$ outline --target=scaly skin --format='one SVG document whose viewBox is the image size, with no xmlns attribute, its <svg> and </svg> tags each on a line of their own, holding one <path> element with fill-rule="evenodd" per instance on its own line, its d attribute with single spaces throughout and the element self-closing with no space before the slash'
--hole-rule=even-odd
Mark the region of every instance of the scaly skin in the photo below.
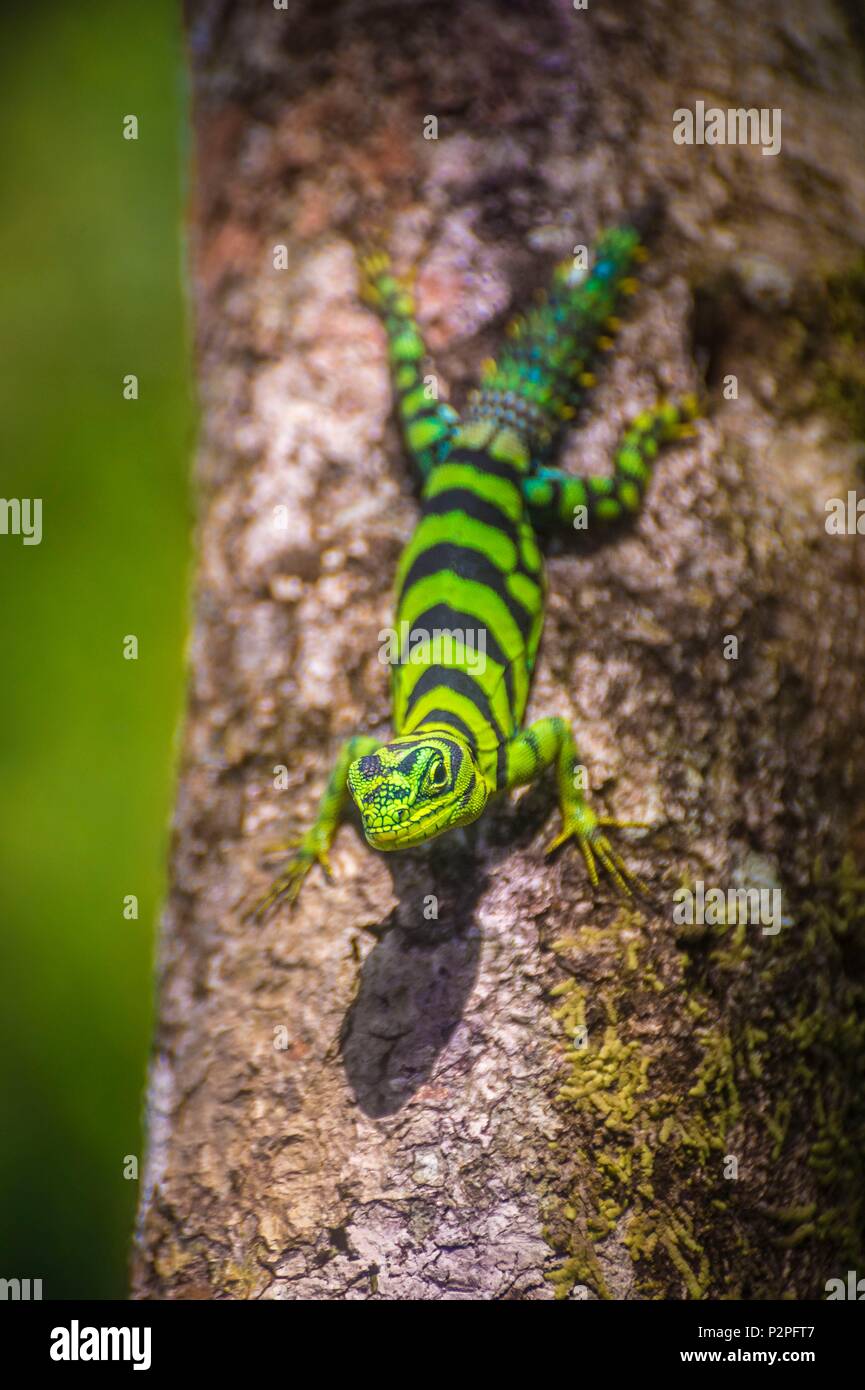
<svg viewBox="0 0 865 1390">
<path fill-rule="evenodd" d="M 508 328 L 508 345 L 499 360 L 486 363 L 463 419 L 426 391 L 421 366 L 427 352 L 415 321 L 411 291 L 392 274 L 387 257 L 380 252 L 361 260 L 362 296 L 382 318 L 406 447 L 423 482 L 421 518 L 397 573 L 396 631 L 409 634 L 392 674 L 394 739 L 386 743 L 363 735 L 344 745 L 311 828 L 296 845 L 294 856 L 257 909 L 261 913 L 284 897 L 292 901 L 315 861 L 329 870 L 327 855 L 349 794 L 357 804 L 368 843 L 381 850 L 406 849 L 480 817 L 490 796 L 533 781 L 548 767 L 555 766 L 563 828 L 548 850 L 574 839 L 583 854 L 591 882 L 597 887 L 599 864 L 623 894 L 644 890 L 604 833 L 637 823 L 597 815 L 577 783 L 578 753 L 570 726 L 559 717 L 522 725 L 542 627 L 546 584 L 535 532 L 576 523 L 607 525 L 637 514 L 660 447 L 693 433 L 696 400 L 661 404 L 634 419 L 614 456 L 612 476 L 576 477 L 548 465 L 556 445 L 595 380 L 591 367 L 598 354 L 608 351 L 619 323 L 614 310 L 636 287 L 631 271 L 646 256 L 635 230 L 620 227 L 600 237 L 591 273 L 577 272 L 569 261 L 556 269 L 550 294 Z"/>
</svg>

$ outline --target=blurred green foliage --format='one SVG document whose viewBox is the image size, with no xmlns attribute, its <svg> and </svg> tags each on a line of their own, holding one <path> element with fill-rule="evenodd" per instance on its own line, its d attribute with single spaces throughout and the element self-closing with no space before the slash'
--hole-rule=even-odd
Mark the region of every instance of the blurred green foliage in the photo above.
<svg viewBox="0 0 865 1390">
<path fill-rule="evenodd" d="M 3 811 L 0 868 L 4 909 L 0 956 L 0 1277 L 43 1278 L 43 1297 L 125 1297 L 129 1240 L 140 1183 L 123 1179 L 124 1155 L 142 1155 L 142 1101 L 152 1016 L 154 927 L 164 884 L 176 734 L 182 697 L 191 511 L 187 478 L 192 429 L 182 265 L 185 87 L 179 8 L 169 0 L 90 0 L 83 5 L 18 6 L 5 14 L 2 89 L 6 197 L 0 226 L 0 366 L 1 496 L 43 498 L 43 540 L 37 547 L 0 534 L 0 651 L 0 773 Z M 139 376 L 139 400 L 124 401 L 121 380 L 130 371 Z M 134 892 L 139 898 L 139 920 L 124 920 L 123 899 Z M 139 637 L 139 660 L 123 660 L 124 635 Z M 123 116 L 139 118 L 139 140 L 122 139 Z"/>
</svg>

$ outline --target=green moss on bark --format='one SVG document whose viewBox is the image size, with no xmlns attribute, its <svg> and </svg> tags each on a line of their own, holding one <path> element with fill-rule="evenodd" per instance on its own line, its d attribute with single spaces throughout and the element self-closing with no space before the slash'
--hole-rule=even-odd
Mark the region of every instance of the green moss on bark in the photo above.
<svg viewBox="0 0 865 1390">
<path fill-rule="evenodd" d="M 816 862 L 810 890 L 790 923 L 775 937 L 740 922 L 721 923 L 699 942 L 651 928 L 634 912 L 623 912 L 606 928 L 591 927 L 551 944 L 569 976 L 553 991 L 552 1012 L 566 1039 L 558 1101 L 566 1137 L 557 1144 L 560 1174 L 571 1164 L 572 1190 L 558 1209 L 552 1203 L 548 1237 L 563 1258 L 551 1277 L 560 1298 L 582 1282 L 600 1297 L 612 1296 L 603 1265 L 623 1246 L 634 1266 L 630 1292 L 637 1297 L 668 1296 L 677 1284 L 683 1297 L 784 1297 L 789 1291 L 796 1264 L 804 1259 L 813 1297 L 835 1269 L 863 1259 L 863 1154 L 865 1147 L 865 881 L 848 857 L 831 874 Z"/>
</svg>

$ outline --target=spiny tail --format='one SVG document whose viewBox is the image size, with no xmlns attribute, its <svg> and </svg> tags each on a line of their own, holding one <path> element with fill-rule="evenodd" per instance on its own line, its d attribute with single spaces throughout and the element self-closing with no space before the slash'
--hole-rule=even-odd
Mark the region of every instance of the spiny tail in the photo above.
<svg viewBox="0 0 865 1390">
<path fill-rule="evenodd" d="M 638 287 L 630 272 L 647 255 L 636 229 L 625 227 L 606 231 L 597 241 L 593 265 L 588 273 L 569 259 L 555 268 L 550 294 L 541 296 L 537 306 L 507 326 L 511 345 L 498 360 L 484 363 L 481 388 L 470 401 L 470 416 L 494 417 L 519 429 L 527 437 L 535 457 L 542 459 L 551 451 L 558 433 L 576 413 L 585 393 L 596 382 L 591 367 L 598 354 L 610 349 L 620 322 L 614 313 L 623 295 L 632 294 Z"/>
</svg>

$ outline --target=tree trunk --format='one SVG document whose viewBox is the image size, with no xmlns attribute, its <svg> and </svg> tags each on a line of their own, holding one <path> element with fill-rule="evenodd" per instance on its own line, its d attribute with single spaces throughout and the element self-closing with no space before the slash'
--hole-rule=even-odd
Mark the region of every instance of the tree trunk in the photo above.
<svg viewBox="0 0 865 1390">
<path fill-rule="evenodd" d="M 149 1092 L 149 1152 L 134 1259 L 135 1296 L 400 1299 L 823 1297 L 826 1280 L 862 1264 L 865 1017 L 863 998 L 865 783 L 863 540 L 827 530 L 826 502 L 855 490 L 865 416 L 865 268 L 865 44 L 855 5 L 804 0 L 591 3 L 292 3 L 284 10 L 232 0 L 196 0 L 188 6 L 197 143 L 193 230 L 201 433 L 198 595 L 169 897 L 162 930 L 158 1031 Z M 351 242 L 378 229 L 403 269 L 418 264 L 417 302 L 445 394 L 460 405 L 482 359 L 496 351 L 503 315 L 546 282 L 551 262 L 654 199 L 665 208 L 640 297 L 568 452 L 568 466 L 599 473 L 625 420 L 657 397 L 706 384 L 707 411 L 695 438 L 662 456 L 637 524 L 605 543 L 553 545 L 547 625 L 529 713 L 572 716 L 595 800 L 609 812 L 656 825 L 619 848 L 652 887 L 651 905 L 626 909 L 608 883 L 593 894 L 577 851 L 542 856 L 558 823 L 552 778 L 425 851 L 376 855 L 348 823 L 335 842 L 333 884 L 312 873 L 297 904 L 258 926 L 243 916 L 273 875 L 263 848 L 309 821 L 340 741 L 354 731 L 389 734 L 388 677 L 377 656 L 398 555 L 417 508 L 392 417 L 382 330 L 358 298 Z M 706 107 L 780 109 L 783 148 L 674 143 L 675 110 Z M 712 888 L 780 890 L 784 925 L 712 917 L 688 923 L 682 893 Z"/>
</svg>

